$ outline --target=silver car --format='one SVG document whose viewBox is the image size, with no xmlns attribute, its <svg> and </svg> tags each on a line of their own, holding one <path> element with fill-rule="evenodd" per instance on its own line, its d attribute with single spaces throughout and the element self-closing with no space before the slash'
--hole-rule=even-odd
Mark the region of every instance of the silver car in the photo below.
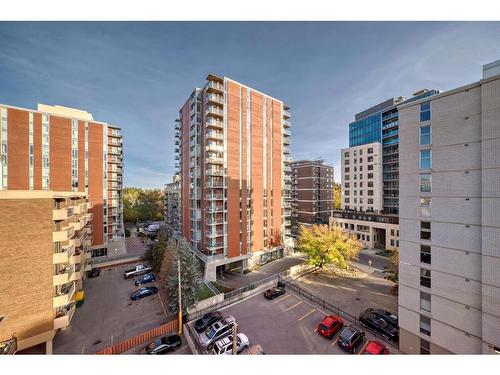
<svg viewBox="0 0 500 375">
<path fill-rule="evenodd" d="M 207 350 L 211 350 L 215 342 L 222 338 L 231 334 L 234 326 L 235 320 L 234 316 L 230 316 L 225 318 L 220 321 L 216 322 L 207 328 L 204 332 L 200 334 L 199 338 L 199 342 L 203 349 Z"/>
<path fill-rule="evenodd" d="M 233 354 L 233 336 L 232 334 L 214 343 L 213 354 Z M 249 341 L 247 336 L 243 333 L 239 333 L 236 337 L 236 353 L 240 354 L 239 353 L 246 349 L 249 345 Z"/>
</svg>

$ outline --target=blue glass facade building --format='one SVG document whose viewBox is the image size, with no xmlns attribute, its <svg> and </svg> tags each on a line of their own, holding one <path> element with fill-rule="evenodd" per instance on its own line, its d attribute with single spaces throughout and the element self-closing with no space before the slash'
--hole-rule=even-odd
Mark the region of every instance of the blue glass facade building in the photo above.
<svg viewBox="0 0 500 375">
<path fill-rule="evenodd" d="M 382 117 L 381 113 L 377 113 L 367 117 L 351 123 L 349 125 L 349 147 L 352 147 L 375 142 L 381 142 L 382 130 Z"/>
</svg>

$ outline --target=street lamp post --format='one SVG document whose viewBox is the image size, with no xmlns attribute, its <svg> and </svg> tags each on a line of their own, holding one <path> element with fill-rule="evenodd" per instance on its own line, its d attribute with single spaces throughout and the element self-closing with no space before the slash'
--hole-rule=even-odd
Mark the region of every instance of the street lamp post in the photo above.
<svg viewBox="0 0 500 375">
<path fill-rule="evenodd" d="M 183 334 L 182 333 L 182 310 L 181 281 L 181 263 L 179 258 L 178 263 L 178 306 L 179 304 L 178 311 L 179 309 L 178 314 L 179 335 Z"/>
</svg>

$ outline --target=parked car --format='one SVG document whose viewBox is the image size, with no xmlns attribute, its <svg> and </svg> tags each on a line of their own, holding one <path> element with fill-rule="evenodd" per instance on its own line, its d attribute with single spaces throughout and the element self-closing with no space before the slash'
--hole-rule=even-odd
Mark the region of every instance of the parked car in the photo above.
<svg viewBox="0 0 500 375">
<path fill-rule="evenodd" d="M 194 325 L 196 332 L 200 333 L 204 331 L 210 326 L 216 322 L 222 320 L 223 316 L 221 315 L 223 314 L 218 311 L 214 311 L 216 312 L 210 312 L 204 315 L 195 322 Z"/>
<path fill-rule="evenodd" d="M 152 271 L 152 269 L 150 266 L 140 265 L 135 266 L 135 267 L 124 271 L 124 277 L 125 279 L 135 277 L 133 276 L 138 276 Z"/>
<path fill-rule="evenodd" d="M 214 343 L 213 354 L 233 354 L 233 336 L 232 334 Z M 236 337 L 236 353 L 238 354 L 244 350 L 249 346 L 249 341 L 247 336 L 243 333 L 239 333 Z"/>
<path fill-rule="evenodd" d="M 142 287 L 137 290 L 131 294 L 131 300 L 135 301 L 143 298 L 148 296 L 156 294 L 158 292 L 158 288 L 154 287 Z"/>
<path fill-rule="evenodd" d="M 254 345 L 242 351 L 240 354 L 245 355 L 264 355 L 265 353 L 260 345 Z"/>
<path fill-rule="evenodd" d="M 215 342 L 222 338 L 231 334 L 234 326 L 235 320 L 234 316 L 230 316 L 225 318 L 220 321 L 216 322 L 207 328 L 204 332 L 200 334 L 199 338 L 199 342 L 202 348 L 207 350 L 211 350 Z"/>
<path fill-rule="evenodd" d="M 271 300 L 284 294 L 285 294 L 285 288 L 281 287 L 275 287 L 273 288 L 267 289 L 264 294 L 264 297 Z"/>
<path fill-rule="evenodd" d="M 385 345 L 378 341 L 373 340 L 369 340 L 365 349 L 362 354 L 370 354 L 374 355 L 381 354 L 390 354 L 389 350 Z"/>
<path fill-rule="evenodd" d="M 399 340 L 399 330 L 398 326 L 393 323 L 396 322 L 397 324 L 397 317 L 393 314 L 384 310 L 376 309 L 369 308 L 362 312 L 359 317 L 360 324 L 366 327 L 371 329 L 380 334 L 387 339 L 396 342 Z"/>
<path fill-rule="evenodd" d="M 336 316 L 329 315 L 324 318 L 322 322 L 318 324 L 317 331 L 319 334 L 330 339 L 332 339 L 335 334 L 343 327 L 343 322 L 340 317 Z"/>
<path fill-rule="evenodd" d="M 155 340 L 149 344 L 144 348 L 142 352 L 148 354 L 167 354 L 176 350 L 182 345 L 182 341 L 180 336 L 174 333 L 173 335 L 162 337 Z"/>
<path fill-rule="evenodd" d="M 337 341 L 339 346 L 344 350 L 348 352 L 354 353 L 359 346 L 361 345 L 365 338 L 365 332 L 353 326 L 345 326 L 342 330 Z"/>
<path fill-rule="evenodd" d="M 100 269 L 98 268 L 94 268 L 89 271 L 87 271 L 87 277 L 90 278 L 98 277 L 100 274 Z"/>
<path fill-rule="evenodd" d="M 140 286 L 144 284 L 152 282 L 156 280 L 155 276 L 153 273 L 149 273 L 145 275 L 144 275 L 135 281 L 135 285 L 138 286 Z"/>
</svg>

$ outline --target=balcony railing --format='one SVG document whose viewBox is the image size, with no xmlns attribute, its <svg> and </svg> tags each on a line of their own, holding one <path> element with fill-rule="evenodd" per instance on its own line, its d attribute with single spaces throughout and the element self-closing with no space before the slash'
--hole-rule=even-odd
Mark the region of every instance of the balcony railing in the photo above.
<svg viewBox="0 0 500 375">
<path fill-rule="evenodd" d="M 209 103 L 214 103 L 218 104 L 223 105 L 224 102 L 223 95 L 213 94 L 214 93 L 210 93 L 206 95 L 206 102 Z"/>
<path fill-rule="evenodd" d="M 71 225 L 55 231 L 53 233 L 53 242 L 64 242 L 70 240 L 73 236 L 75 232 L 75 228 Z"/>
<path fill-rule="evenodd" d="M 218 231 L 214 230 L 212 231 L 207 231 L 207 237 L 209 238 L 213 238 L 220 237 L 224 235 L 224 231 Z"/>
<path fill-rule="evenodd" d="M 61 269 L 57 274 L 53 276 L 53 286 L 63 285 L 68 283 L 72 275 L 73 275 L 74 269 L 72 266 L 65 266 L 61 268 Z"/>
<path fill-rule="evenodd" d="M 223 164 L 224 160 L 222 157 L 209 157 L 206 159 L 206 163 L 211 164 Z"/>
<path fill-rule="evenodd" d="M 291 122 L 288 120 L 284 119 L 283 118 L 282 123 L 285 128 L 289 128 L 291 126 Z"/>
<path fill-rule="evenodd" d="M 222 83 L 214 81 L 209 81 L 207 85 L 207 90 L 211 90 L 223 92 L 224 90 L 224 86 Z"/>
<path fill-rule="evenodd" d="M 224 224 L 224 222 L 223 218 L 207 218 L 206 223 L 208 225 L 220 225 Z"/>
<path fill-rule="evenodd" d="M 207 182 L 206 187 L 209 188 L 223 188 L 225 187 L 223 182 Z"/>
<path fill-rule="evenodd" d="M 207 200 L 213 201 L 216 200 L 223 200 L 224 198 L 223 194 L 209 194 L 206 196 Z"/>
<path fill-rule="evenodd" d="M 283 117 L 286 118 L 290 118 L 290 112 L 286 110 L 283 110 Z"/>
<path fill-rule="evenodd" d="M 223 129 L 223 121 L 217 120 L 214 118 L 208 118 L 206 122 L 206 127 L 208 128 Z"/>
<path fill-rule="evenodd" d="M 223 110 L 218 107 L 210 105 L 210 106 L 207 107 L 206 111 L 206 115 L 208 116 L 223 117 Z"/>
<path fill-rule="evenodd" d="M 59 308 L 57 312 L 56 311 L 56 316 L 54 320 L 54 328 L 55 330 L 59 329 L 63 329 L 69 326 L 70 323 L 74 314 L 76 307 L 77 306 L 73 303 L 66 308 L 64 306 Z"/>
<path fill-rule="evenodd" d="M 61 264 L 68 263 L 70 258 L 73 254 L 75 250 L 74 246 L 72 245 L 66 245 L 61 248 L 61 251 L 57 252 L 53 254 L 53 264 Z"/>
<path fill-rule="evenodd" d="M 75 284 L 72 282 L 69 286 L 65 287 L 62 288 L 61 292 L 60 292 L 54 297 L 53 302 L 53 307 L 55 308 L 63 306 L 68 304 L 72 302 L 72 298 L 75 292 L 76 288 L 75 289 Z"/>
<path fill-rule="evenodd" d="M 211 144 L 206 146 L 206 151 L 209 152 L 223 152 L 224 150 L 223 146 L 219 145 Z"/>
<path fill-rule="evenodd" d="M 285 129 L 283 129 L 283 134 L 286 138 L 287 137 L 291 136 L 291 132 L 289 130 Z"/>
<path fill-rule="evenodd" d="M 69 217 L 73 216 L 74 212 L 74 209 L 71 207 L 65 207 L 67 208 L 55 209 L 53 211 L 53 220 L 56 221 L 65 220 Z"/>
<path fill-rule="evenodd" d="M 208 206 L 207 211 L 209 213 L 215 213 L 222 212 L 224 211 L 224 207 L 221 205 L 219 206 Z"/>
</svg>

